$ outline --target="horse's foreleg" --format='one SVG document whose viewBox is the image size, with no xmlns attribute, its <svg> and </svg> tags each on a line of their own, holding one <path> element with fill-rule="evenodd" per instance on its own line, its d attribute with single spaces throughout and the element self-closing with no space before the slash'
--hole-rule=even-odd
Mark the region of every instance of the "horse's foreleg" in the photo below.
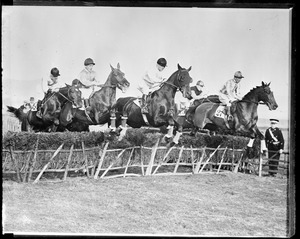
<svg viewBox="0 0 300 239">
<path fill-rule="evenodd" d="M 261 142 L 260 149 L 262 153 L 266 153 L 267 149 L 265 141 L 265 137 L 264 136 L 258 128 L 256 124 L 253 128 L 253 129 L 257 135 Z"/>
<path fill-rule="evenodd" d="M 116 112 L 113 108 L 110 112 L 110 124 L 109 129 L 110 127 L 111 131 L 116 132 Z"/>
<path fill-rule="evenodd" d="M 183 128 L 183 126 L 181 124 L 177 123 L 176 122 L 177 129 L 175 137 L 173 138 L 173 142 L 176 144 L 178 144 L 179 139 L 182 134 Z"/>
<path fill-rule="evenodd" d="M 173 134 L 175 122 L 173 118 L 174 114 L 174 110 L 175 109 L 171 108 L 168 113 L 168 125 L 167 130 L 168 128 L 168 132 L 165 136 L 167 139 L 168 137 L 168 139 L 173 137 Z"/>
<path fill-rule="evenodd" d="M 119 128 L 121 129 L 120 134 L 119 140 L 121 140 L 126 134 L 127 129 L 126 125 L 128 117 L 127 115 L 128 114 L 124 115 L 120 118 L 122 119 L 121 124 Z"/>
</svg>

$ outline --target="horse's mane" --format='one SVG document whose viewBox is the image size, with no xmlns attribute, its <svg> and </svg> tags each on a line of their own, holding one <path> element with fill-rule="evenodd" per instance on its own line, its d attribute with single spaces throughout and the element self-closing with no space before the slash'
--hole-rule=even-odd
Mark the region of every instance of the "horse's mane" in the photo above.
<svg viewBox="0 0 300 239">
<path fill-rule="evenodd" d="M 261 89 L 262 86 L 257 86 L 253 88 L 245 95 L 244 96 L 242 99 L 242 100 L 246 100 L 252 97 L 252 96 L 255 92 L 256 90 Z"/>
</svg>

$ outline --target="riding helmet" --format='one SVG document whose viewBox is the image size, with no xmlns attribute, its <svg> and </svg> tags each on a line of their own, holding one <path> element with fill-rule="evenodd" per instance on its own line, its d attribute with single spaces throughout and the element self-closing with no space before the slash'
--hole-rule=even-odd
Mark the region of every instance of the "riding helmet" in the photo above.
<svg viewBox="0 0 300 239">
<path fill-rule="evenodd" d="M 243 77 L 241 71 L 237 71 L 236 73 L 235 71 L 234 77 L 237 78 L 244 78 L 244 75 Z"/>
<path fill-rule="evenodd" d="M 166 59 L 164 58 L 160 58 L 157 60 L 157 64 L 158 64 L 163 67 L 166 67 L 167 63 Z"/>
<path fill-rule="evenodd" d="M 52 68 L 50 73 L 53 77 L 57 77 L 60 76 L 59 71 L 56 67 L 54 68 Z"/>
<path fill-rule="evenodd" d="M 85 67 L 86 66 L 91 64 L 95 65 L 94 61 L 90 58 L 87 58 L 84 62 Z"/>
</svg>

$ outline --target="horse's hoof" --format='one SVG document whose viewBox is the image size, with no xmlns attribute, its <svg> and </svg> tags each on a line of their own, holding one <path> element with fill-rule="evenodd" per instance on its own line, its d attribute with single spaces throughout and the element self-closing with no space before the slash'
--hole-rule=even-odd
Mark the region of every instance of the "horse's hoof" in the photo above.
<svg viewBox="0 0 300 239">
<path fill-rule="evenodd" d="M 169 142 L 166 146 L 167 150 L 168 149 L 174 146 L 175 144 L 173 141 L 171 142 Z"/>
<path fill-rule="evenodd" d="M 164 136 L 162 140 L 163 141 L 166 143 L 169 143 L 171 140 L 171 138 L 166 136 Z"/>
</svg>

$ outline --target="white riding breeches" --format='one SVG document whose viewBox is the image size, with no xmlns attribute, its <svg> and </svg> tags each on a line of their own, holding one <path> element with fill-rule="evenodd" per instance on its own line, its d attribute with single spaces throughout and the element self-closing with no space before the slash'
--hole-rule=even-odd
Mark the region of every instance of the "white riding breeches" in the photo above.
<svg viewBox="0 0 300 239">
<path fill-rule="evenodd" d="M 232 101 L 236 100 L 227 95 L 222 93 L 219 93 L 219 99 L 223 104 L 230 105 Z"/>
<path fill-rule="evenodd" d="M 93 92 L 97 90 L 98 87 L 97 87 L 93 86 L 95 87 L 85 88 L 81 88 L 80 90 L 82 94 L 82 98 L 85 99 L 89 99 Z"/>
</svg>

